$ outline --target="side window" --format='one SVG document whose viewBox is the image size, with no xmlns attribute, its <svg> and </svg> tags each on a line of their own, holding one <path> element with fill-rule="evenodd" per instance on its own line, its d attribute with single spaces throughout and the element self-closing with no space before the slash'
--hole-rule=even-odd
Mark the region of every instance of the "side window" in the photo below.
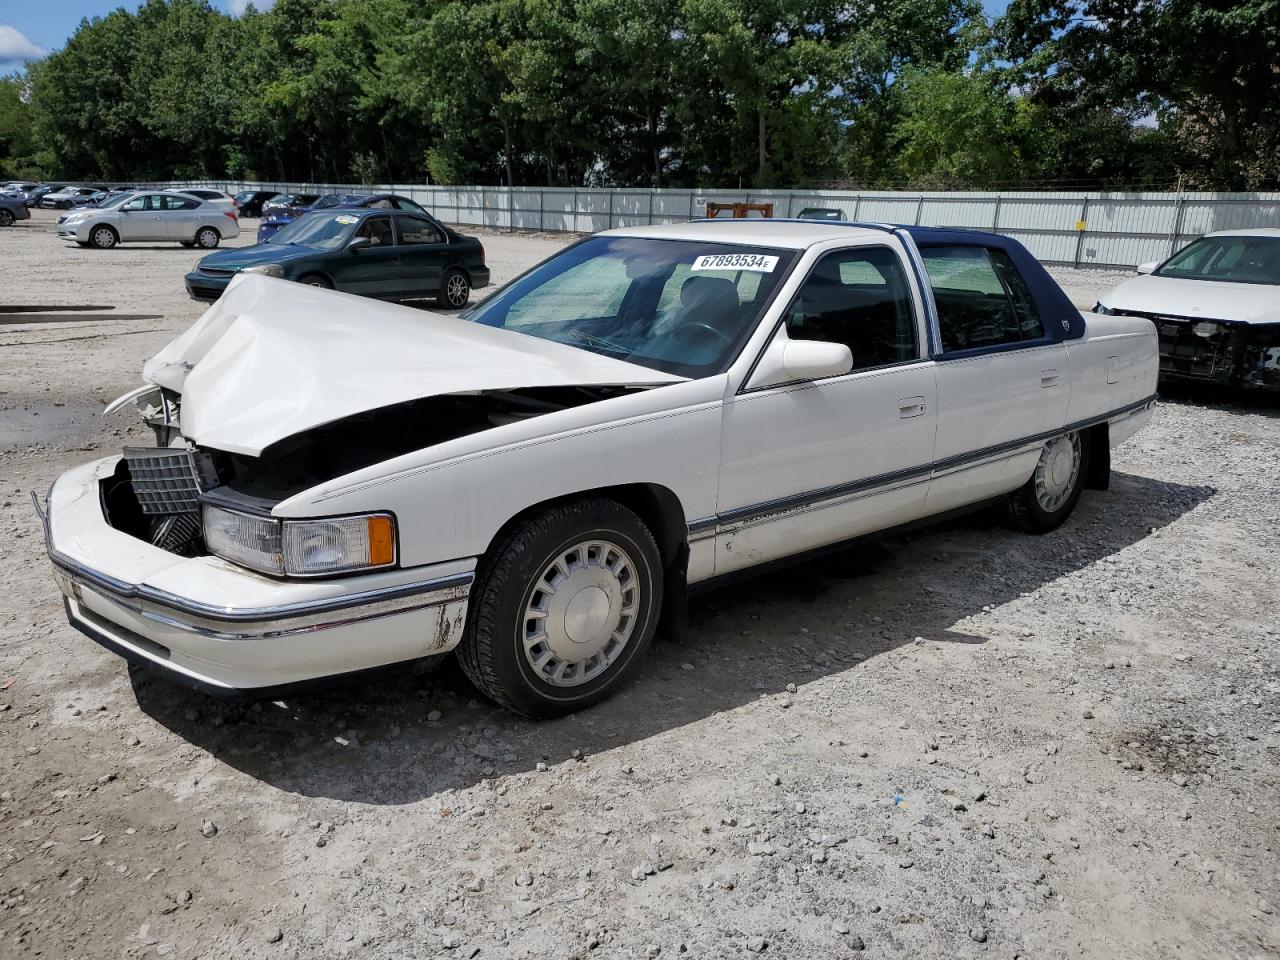
<svg viewBox="0 0 1280 960">
<path fill-rule="evenodd" d="M 398 209 L 420 214 L 426 214 L 426 210 L 415 202 L 404 198 L 396 198 L 393 202 Z"/>
<path fill-rule="evenodd" d="M 444 242 L 444 237 L 435 225 L 429 221 L 420 217 L 406 216 L 398 218 L 398 222 L 401 243 L 407 245 L 420 245 L 439 244 Z"/>
<path fill-rule="evenodd" d="M 166 210 L 180 210 L 193 209 L 199 206 L 198 202 L 194 200 L 177 196 L 167 196 L 159 199 L 161 200 L 160 208 Z"/>
<path fill-rule="evenodd" d="M 1014 265 L 1003 251 L 975 246 L 925 247 L 921 252 L 932 287 L 937 308 L 943 349 L 947 352 L 1009 344 L 1044 337 L 1044 329 L 1029 289 Z"/>
<path fill-rule="evenodd" d="M 393 202 L 389 199 L 384 198 L 372 202 L 366 205 L 370 208 L 377 209 L 393 209 Z"/>
<path fill-rule="evenodd" d="M 369 238 L 372 247 L 383 247 L 393 245 L 392 227 L 390 217 L 372 217 L 364 221 L 355 236 Z"/>
<path fill-rule="evenodd" d="M 885 247 L 865 247 L 827 254 L 815 265 L 786 313 L 787 337 L 794 340 L 816 340 L 846 344 L 853 354 L 854 371 L 914 359 L 918 356 L 915 320 L 905 274 L 897 254 Z"/>
<path fill-rule="evenodd" d="M 143 211 L 149 209 L 148 202 L 151 198 L 147 196 L 140 196 L 132 199 L 123 205 L 123 209 L 130 211 Z"/>
</svg>

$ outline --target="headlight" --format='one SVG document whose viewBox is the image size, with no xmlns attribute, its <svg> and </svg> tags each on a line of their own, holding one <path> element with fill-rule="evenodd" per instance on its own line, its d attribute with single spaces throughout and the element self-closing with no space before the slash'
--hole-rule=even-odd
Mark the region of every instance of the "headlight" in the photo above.
<svg viewBox="0 0 1280 960">
<path fill-rule="evenodd" d="M 369 570 L 392 566 L 397 561 L 394 518 L 384 513 L 314 520 L 281 520 L 242 514 L 205 504 L 203 508 L 204 538 L 210 552 L 227 560 L 263 572 L 276 575 L 309 576 Z"/>
<path fill-rule="evenodd" d="M 279 278 L 283 278 L 284 274 L 282 266 L 275 264 L 265 264 L 267 265 L 254 266 L 243 268 L 242 273 L 252 273 Z"/>
</svg>

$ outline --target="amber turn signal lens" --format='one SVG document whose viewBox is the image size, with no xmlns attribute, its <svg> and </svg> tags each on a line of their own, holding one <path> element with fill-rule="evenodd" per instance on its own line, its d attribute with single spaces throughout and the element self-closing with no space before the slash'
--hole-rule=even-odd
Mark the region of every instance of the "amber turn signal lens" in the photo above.
<svg viewBox="0 0 1280 960">
<path fill-rule="evenodd" d="M 369 561 L 370 566 L 386 565 L 393 563 L 395 559 L 395 551 L 393 525 L 391 518 L 386 516 L 372 516 L 367 518 L 368 529 Z"/>
</svg>

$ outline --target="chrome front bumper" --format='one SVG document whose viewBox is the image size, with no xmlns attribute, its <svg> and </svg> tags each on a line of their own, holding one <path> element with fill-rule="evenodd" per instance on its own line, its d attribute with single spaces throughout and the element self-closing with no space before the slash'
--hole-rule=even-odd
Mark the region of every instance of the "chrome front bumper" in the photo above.
<svg viewBox="0 0 1280 960">
<path fill-rule="evenodd" d="M 212 557 L 187 558 L 171 554 L 109 526 L 98 496 L 99 481 L 113 472 L 117 457 L 69 471 L 56 481 L 43 504 L 33 495 L 43 522 L 48 553 L 71 625 L 129 660 L 157 668 L 181 681 L 218 694 L 262 693 L 444 652 L 460 641 L 474 569 L 474 559 L 334 580 L 297 582 L 273 580 Z"/>
</svg>

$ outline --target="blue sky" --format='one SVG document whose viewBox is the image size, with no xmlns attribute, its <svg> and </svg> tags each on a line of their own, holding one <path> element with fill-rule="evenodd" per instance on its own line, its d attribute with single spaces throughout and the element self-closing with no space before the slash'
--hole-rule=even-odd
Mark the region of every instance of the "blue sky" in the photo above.
<svg viewBox="0 0 1280 960">
<path fill-rule="evenodd" d="M 18 69 L 24 61 L 40 57 L 46 52 L 58 49 L 73 32 L 83 18 L 103 15 L 120 6 L 138 6 L 138 0 L 0 0 L 0 75 Z M 214 5 L 235 14 L 241 13 L 250 0 L 213 0 Z M 1001 13 L 1008 6 L 1008 0 L 983 0 L 984 8 L 992 15 Z M 260 9 L 270 6 L 275 0 L 255 0 L 255 5 Z"/>
</svg>

